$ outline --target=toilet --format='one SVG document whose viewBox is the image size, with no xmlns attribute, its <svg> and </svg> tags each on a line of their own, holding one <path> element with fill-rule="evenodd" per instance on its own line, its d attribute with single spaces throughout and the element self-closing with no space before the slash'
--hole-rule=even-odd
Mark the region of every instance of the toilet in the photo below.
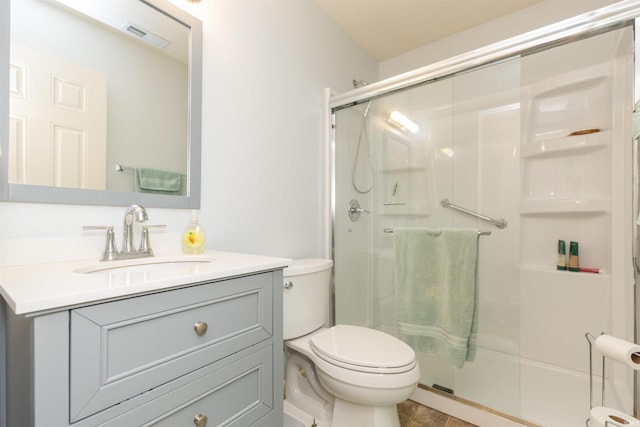
<svg viewBox="0 0 640 427">
<path fill-rule="evenodd" d="M 284 271 L 283 308 L 283 337 L 285 341 L 286 360 L 285 373 L 285 413 L 305 426 L 336 427 L 368 426 L 375 427 L 400 427 L 396 405 L 409 397 L 416 388 L 420 375 L 420 369 L 413 350 L 402 341 L 386 333 L 365 327 L 349 325 L 338 325 L 328 328 L 332 261 L 324 259 L 294 260 Z"/>
</svg>

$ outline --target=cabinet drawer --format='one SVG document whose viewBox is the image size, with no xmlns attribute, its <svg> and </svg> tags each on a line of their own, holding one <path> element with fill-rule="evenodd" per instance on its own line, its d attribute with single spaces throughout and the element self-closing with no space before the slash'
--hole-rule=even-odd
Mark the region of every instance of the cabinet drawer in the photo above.
<svg viewBox="0 0 640 427">
<path fill-rule="evenodd" d="M 243 426 L 252 425 L 273 410 L 273 392 L 271 388 L 273 367 L 273 346 L 269 345 L 231 363 L 219 363 L 203 369 L 198 374 L 197 379 L 129 412 L 100 425 L 102 427 L 134 427 L 143 426 L 166 427 L 193 427 L 195 417 L 199 415 L 207 416 L 207 427 L 232 425 Z M 169 412 L 166 408 L 172 408 Z"/>
<path fill-rule="evenodd" d="M 83 418 L 156 387 L 270 337 L 273 331 L 272 316 L 273 274 L 265 273 L 257 275 L 200 285 L 73 310 L 71 314 L 70 359 L 70 417 L 72 422 Z M 203 323 L 207 325 L 206 332 L 201 331 Z"/>
</svg>

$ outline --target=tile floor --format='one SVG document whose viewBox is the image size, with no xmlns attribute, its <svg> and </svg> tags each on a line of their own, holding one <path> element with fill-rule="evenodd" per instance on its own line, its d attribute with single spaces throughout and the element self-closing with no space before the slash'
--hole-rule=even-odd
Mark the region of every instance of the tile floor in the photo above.
<svg viewBox="0 0 640 427">
<path fill-rule="evenodd" d="M 398 405 L 398 411 L 401 427 L 478 427 L 474 425 L 453 417 L 441 412 L 419 404 L 410 400 L 406 400 Z"/>
</svg>

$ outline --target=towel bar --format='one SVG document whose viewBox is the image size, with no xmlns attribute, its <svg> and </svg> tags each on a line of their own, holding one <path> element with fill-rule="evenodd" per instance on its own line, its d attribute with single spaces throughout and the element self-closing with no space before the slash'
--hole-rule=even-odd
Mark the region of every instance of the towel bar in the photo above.
<svg viewBox="0 0 640 427">
<path fill-rule="evenodd" d="M 123 172 L 133 174 L 135 170 L 135 168 L 125 166 L 121 164 L 116 164 L 115 167 L 115 171 L 118 172 Z M 185 174 L 181 174 L 182 177 L 186 177 L 186 175 Z"/>
<path fill-rule="evenodd" d="M 478 231 L 478 235 L 480 236 L 491 235 L 491 231 Z M 394 233 L 394 230 L 391 228 L 384 228 L 383 231 L 385 233 Z"/>
<path fill-rule="evenodd" d="M 120 164 L 116 164 L 115 167 L 115 171 L 118 172 L 123 172 L 132 173 L 134 172 L 133 168 L 125 167 L 125 166 Z"/>
</svg>

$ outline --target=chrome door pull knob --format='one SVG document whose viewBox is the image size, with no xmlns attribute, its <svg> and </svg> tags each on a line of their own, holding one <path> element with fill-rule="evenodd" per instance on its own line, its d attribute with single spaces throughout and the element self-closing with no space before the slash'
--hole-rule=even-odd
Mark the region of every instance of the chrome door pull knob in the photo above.
<svg viewBox="0 0 640 427">
<path fill-rule="evenodd" d="M 203 322 L 198 322 L 194 325 L 194 329 L 197 335 L 199 336 L 203 336 L 207 331 L 208 327 L 207 323 Z"/>
<path fill-rule="evenodd" d="M 206 415 L 201 414 L 197 414 L 194 418 L 194 425 L 197 427 L 205 427 L 207 423 L 208 420 Z"/>
<path fill-rule="evenodd" d="M 284 283 L 284 289 L 291 289 L 293 287 L 293 283 L 292 281 L 288 281 Z"/>
</svg>

